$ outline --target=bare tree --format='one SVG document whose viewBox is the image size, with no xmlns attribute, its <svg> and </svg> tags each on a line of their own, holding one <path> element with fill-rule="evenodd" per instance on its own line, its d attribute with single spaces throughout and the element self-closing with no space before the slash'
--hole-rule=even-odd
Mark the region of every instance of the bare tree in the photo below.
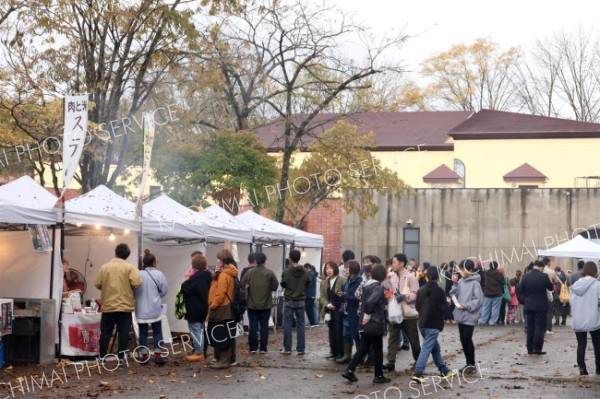
<svg viewBox="0 0 600 399">
<path fill-rule="evenodd" d="M 237 129 L 248 127 L 251 116 L 261 111 L 266 112 L 262 116 L 278 118 L 282 126 L 280 139 L 283 149 L 281 164 L 280 187 L 285 187 L 287 183 L 292 154 L 311 134 L 316 116 L 334 106 L 334 101 L 345 93 L 367 89 L 370 85 L 367 79 L 382 72 L 401 73 L 403 69 L 397 65 L 386 64 L 380 61 L 386 50 L 398 47 L 406 40 L 406 36 L 386 38 L 375 44 L 366 29 L 353 23 L 338 10 L 320 5 L 311 5 L 303 1 L 288 3 L 276 1 L 268 4 L 246 6 L 241 12 L 219 22 L 206 36 L 207 42 L 211 44 L 211 50 L 200 55 L 206 62 L 211 62 L 218 74 L 220 85 L 214 89 L 221 92 L 233 113 Z M 349 49 L 343 47 L 344 40 L 361 43 L 362 55 L 345 57 L 341 54 Z M 286 189 L 279 192 L 276 219 L 282 221 L 285 210 Z"/>
<path fill-rule="evenodd" d="M 23 36 L 18 43 L 4 43 L 4 55 L 8 58 L 7 76 L 28 81 L 32 90 L 22 97 L 30 104 L 41 103 L 49 98 L 57 98 L 68 92 L 88 92 L 91 103 L 89 121 L 96 130 L 84 152 L 80 164 L 81 175 L 76 176 L 85 193 L 100 184 L 112 186 L 125 168 L 132 132 L 136 127 L 132 119 L 148 100 L 158 82 L 184 58 L 185 50 L 194 46 L 198 36 L 193 20 L 192 6 L 199 3 L 194 0 L 143 0 L 139 1 L 83 0 L 76 2 L 61 0 L 38 3 L 35 9 L 30 9 L 17 28 Z M 217 6 L 230 0 L 202 0 L 201 4 Z M 41 41 L 33 46 L 32 41 Z"/>
<path fill-rule="evenodd" d="M 456 45 L 445 51 L 424 61 L 422 65 L 421 73 L 431 81 L 426 90 L 428 96 L 454 108 L 464 111 L 475 111 L 485 108 L 497 110 L 508 110 L 514 106 L 516 93 L 514 85 L 514 77 L 521 54 L 517 48 L 511 48 L 501 53 L 498 44 L 486 39 L 478 39 L 475 43 L 468 45 Z"/>
</svg>

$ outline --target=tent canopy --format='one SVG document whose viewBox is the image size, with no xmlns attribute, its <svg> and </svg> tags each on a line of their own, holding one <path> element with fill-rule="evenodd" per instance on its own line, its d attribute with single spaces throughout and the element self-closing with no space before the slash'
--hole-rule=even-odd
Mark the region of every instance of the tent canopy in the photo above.
<svg viewBox="0 0 600 399">
<path fill-rule="evenodd" d="M 23 176 L 0 187 L 0 223 L 7 223 L 30 224 L 46 224 L 51 225 L 56 223 L 57 219 L 57 214 L 54 208 L 58 198 L 52 194 L 28 176 Z"/>
<path fill-rule="evenodd" d="M 284 225 L 249 210 L 235 216 L 235 220 L 243 224 L 252 229 L 252 232 L 255 242 L 260 243 L 264 243 L 281 242 L 290 243 L 294 242 L 295 237 Z"/>
<path fill-rule="evenodd" d="M 289 231 L 290 233 L 295 235 L 295 239 L 294 244 L 297 247 L 323 248 L 324 244 L 324 236 L 312 233 L 311 233 L 285 225 L 283 225 L 286 231 Z"/>
<path fill-rule="evenodd" d="M 546 256 L 595 259 L 600 258 L 600 245 L 596 244 L 580 235 L 577 235 L 576 237 L 569 241 L 554 247 L 550 249 L 537 251 L 540 256 Z"/>
<path fill-rule="evenodd" d="M 238 223 L 229 223 L 224 220 L 212 219 L 203 214 L 194 211 L 182 205 L 165 195 L 161 196 L 143 205 L 144 236 L 157 240 L 173 238 L 198 239 L 210 242 L 220 242 L 229 241 L 245 243 L 252 242 L 251 229 Z"/>
<path fill-rule="evenodd" d="M 118 195 L 102 184 L 98 187 L 78 197 L 65 202 L 65 222 L 75 224 L 80 223 L 90 225 L 99 225 L 111 228 L 127 229 L 133 231 L 139 231 L 140 229 L 135 213 L 135 204 Z"/>
</svg>

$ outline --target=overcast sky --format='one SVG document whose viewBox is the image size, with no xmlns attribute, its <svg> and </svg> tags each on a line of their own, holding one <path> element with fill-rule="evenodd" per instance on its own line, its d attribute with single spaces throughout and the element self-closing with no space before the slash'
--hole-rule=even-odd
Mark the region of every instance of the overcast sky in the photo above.
<svg viewBox="0 0 600 399">
<path fill-rule="evenodd" d="M 417 36 L 408 41 L 402 53 L 402 57 L 408 66 L 414 68 L 424 59 L 436 53 L 446 50 L 452 45 L 460 43 L 469 44 L 479 37 L 488 37 L 493 41 L 500 43 L 503 50 L 513 46 L 521 46 L 525 51 L 533 45 L 536 39 L 541 39 L 557 31 L 574 31 L 578 25 L 588 29 L 598 29 L 600 24 L 600 0 L 505 0 L 501 1 L 475 0 L 329 0 L 330 3 L 344 10 L 352 12 L 356 21 L 372 27 L 378 32 L 403 29 L 405 33 Z"/>
</svg>

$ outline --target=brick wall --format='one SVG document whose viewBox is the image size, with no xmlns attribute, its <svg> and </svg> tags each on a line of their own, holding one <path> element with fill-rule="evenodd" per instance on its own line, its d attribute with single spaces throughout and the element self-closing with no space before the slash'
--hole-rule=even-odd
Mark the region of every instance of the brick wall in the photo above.
<svg viewBox="0 0 600 399">
<path fill-rule="evenodd" d="M 323 263 L 332 260 L 337 263 L 341 262 L 342 225 L 342 214 L 341 201 L 336 199 L 333 199 L 325 201 L 315 208 L 311 212 L 305 220 L 305 230 L 311 233 L 320 234 L 324 236 Z"/>
</svg>

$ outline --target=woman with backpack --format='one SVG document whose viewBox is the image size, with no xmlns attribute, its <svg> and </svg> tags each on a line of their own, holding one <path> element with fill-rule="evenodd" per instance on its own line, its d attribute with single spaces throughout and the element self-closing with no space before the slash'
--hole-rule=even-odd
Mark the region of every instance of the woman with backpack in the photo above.
<svg viewBox="0 0 600 399">
<path fill-rule="evenodd" d="M 557 274 L 557 282 L 555 283 L 556 287 L 553 294 L 554 306 L 555 326 L 559 326 L 559 321 L 561 325 L 565 326 L 567 317 L 570 312 L 570 307 L 568 297 L 568 290 L 566 282 L 566 275 L 562 274 Z M 565 297 L 565 292 L 567 293 L 566 298 Z"/>
<path fill-rule="evenodd" d="M 233 256 L 229 250 L 224 249 L 217 252 L 217 263 L 214 276 L 209 291 L 208 304 L 209 302 L 207 337 L 210 345 L 215 348 L 215 359 L 218 352 L 218 360 L 210 365 L 211 368 L 220 369 L 230 368 L 230 357 L 232 353 L 232 340 L 235 340 L 235 335 L 237 328 L 233 313 L 231 304 L 234 297 L 235 280 L 237 277 L 238 272 Z"/>
</svg>

